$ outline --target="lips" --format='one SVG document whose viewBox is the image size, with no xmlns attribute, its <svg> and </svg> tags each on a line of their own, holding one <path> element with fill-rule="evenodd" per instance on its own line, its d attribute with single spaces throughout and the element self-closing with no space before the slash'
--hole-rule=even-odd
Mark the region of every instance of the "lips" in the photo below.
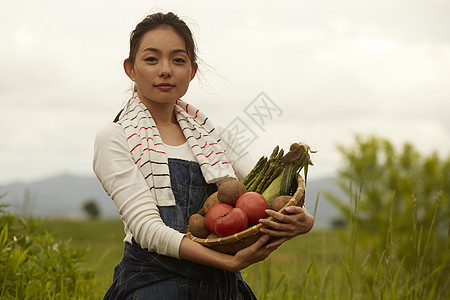
<svg viewBox="0 0 450 300">
<path fill-rule="evenodd" d="M 170 83 L 161 83 L 154 86 L 161 90 L 169 90 L 176 86 L 175 85 Z"/>
</svg>

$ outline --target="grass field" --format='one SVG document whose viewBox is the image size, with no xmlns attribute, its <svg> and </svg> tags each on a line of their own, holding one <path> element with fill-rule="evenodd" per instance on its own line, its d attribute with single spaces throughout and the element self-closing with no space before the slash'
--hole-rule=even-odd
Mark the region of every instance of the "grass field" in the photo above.
<svg viewBox="0 0 450 300">
<path fill-rule="evenodd" d="M 346 248 L 339 237 L 340 233 L 336 231 L 314 230 L 306 235 L 299 237 L 284 244 L 264 262 L 258 263 L 242 271 L 243 276 L 260 298 L 276 296 L 281 290 L 292 290 L 292 295 L 299 295 L 299 291 L 295 291 L 300 278 L 307 275 L 308 267 L 311 271 L 311 263 L 314 262 L 314 268 L 318 270 L 329 270 L 340 267 L 339 257 L 345 256 Z M 71 220 L 47 220 L 40 226 L 54 235 L 55 238 L 70 239 L 70 245 L 77 248 L 86 250 L 82 267 L 87 270 L 93 271 L 101 284 L 98 292 L 106 291 L 111 282 L 114 266 L 121 260 L 123 245 L 122 240 L 124 236 L 122 222 L 118 220 L 75 221 Z"/>
<path fill-rule="evenodd" d="M 410 252 L 417 257 L 417 268 L 407 269 L 401 260 L 395 258 L 395 242 L 391 241 L 386 248 L 373 251 L 371 255 L 377 255 L 374 260 L 367 251 L 356 246 L 357 231 L 352 228 L 345 230 L 328 230 L 314 229 L 306 235 L 298 237 L 285 243 L 265 261 L 256 264 L 242 270 L 243 277 L 250 285 L 259 299 L 408 299 L 447 299 L 449 285 L 447 260 L 429 265 L 426 250 L 435 248 L 440 251 L 448 251 L 445 240 L 443 247 L 440 241 L 428 241 L 426 249 Z M 46 220 L 41 224 L 42 229 L 48 230 L 56 239 L 69 240 L 72 247 L 86 251 L 81 269 L 94 272 L 98 283 L 93 294 L 93 299 L 101 298 L 111 283 L 114 266 L 121 260 L 123 245 L 123 226 L 120 220 L 99 220 L 95 221 L 79 220 Z"/>
<path fill-rule="evenodd" d="M 120 260 L 122 256 L 124 234 L 122 221 L 118 220 L 63 220 L 55 219 L 53 220 L 46 220 L 41 224 L 42 229 L 48 230 L 55 238 L 65 240 L 70 239 L 70 245 L 86 252 L 84 256 L 85 261 L 81 264 L 83 269 L 95 272 L 96 276 L 101 284 L 98 289 L 106 292 L 111 283 L 114 267 Z"/>
</svg>

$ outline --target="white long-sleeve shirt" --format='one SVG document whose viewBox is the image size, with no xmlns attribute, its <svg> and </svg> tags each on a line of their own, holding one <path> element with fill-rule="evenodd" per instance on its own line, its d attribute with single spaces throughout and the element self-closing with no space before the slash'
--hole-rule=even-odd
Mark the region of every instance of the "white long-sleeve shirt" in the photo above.
<svg viewBox="0 0 450 300">
<path fill-rule="evenodd" d="M 185 234 L 179 232 L 166 225 L 161 219 L 158 208 L 146 182 L 131 155 L 122 125 L 111 123 L 98 132 L 95 139 L 94 148 L 93 170 L 106 192 L 115 202 L 124 225 L 125 236 L 124 241 L 131 243 L 133 237 L 143 248 L 164 255 L 179 258 L 179 249 L 181 241 Z M 254 166 L 254 161 L 247 152 L 241 149 L 237 139 L 224 129 L 217 126 L 218 133 L 227 146 L 227 155 L 239 180 L 243 179 Z M 183 152 L 182 148 L 178 149 L 168 146 L 166 154 L 170 157 L 174 157 L 195 160 L 194 156 L 189 153 Z"/>
</svg>

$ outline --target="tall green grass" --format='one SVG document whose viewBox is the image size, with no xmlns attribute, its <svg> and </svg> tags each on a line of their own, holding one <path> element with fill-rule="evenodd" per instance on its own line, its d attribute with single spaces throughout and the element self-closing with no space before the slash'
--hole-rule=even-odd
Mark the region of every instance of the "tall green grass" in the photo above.
<svg viewBox="0 0 450 300">
<path fill-rule="evenodd" d="M 369 242 L 365 248 L 356 242 L 364 232 L 358 228 L 359 204 L 358 196 L 351 200 L 353 209 L 349 217 L 349 228 L 343 231 L 327 231 L 321 233 L 322 241 L 320 247 L 317 241 L 318 235 L 313 232 L 285 243 L 269 259 L 244 270 L 244 277 L 255 290 L 260 299 L 412 299 L 449 299 L 450 278 L 448 262 L 448 248 L 449 230 L 442 236 L 434 234 L 437 214 L 442 200 L 442 193 L 430 204 L 434 206 L 433 222 L 426 233 L 417 225 L 416 214 L 412 216 L 410 230 L 402 233 L 410 239 L 410 247 L 406 250 L 395 242 L 400 237 L 394 236 L 395 216 L 392 208 L 393 194 L 391 200 L 391 210 L 385 213 L 389 221 L 389 228 L 384 232 L 379 232 L 373 238 L 375 245 L 380 245 L 374 239 L 385 239 L 384 248 L 373 248 Z M 289 260 L 282 264 L 281 260 Z M 408 259 L 411 263 L 405 264 Z"/>
<path fill-rule="evenodd" d="M 74 220 L 46 219 L 41 226 L 54 235 L 55 239 L 65 240 L 70 239 L 70 244 L 75 248 L 84 250 L 85 254 L 80 262 L 80 268 L 87 271 L 94 272 L 98 280 L 99 290 L 106 291 L 112 281 L 113 271 L 114 266 L 120 261 L 123 254 L 123 243 L 124 233 L 122 221 L 118 219 L 110 220 Z"/>
<path fill-rule="evenodd" d="M 67 241 L 57 241 L 49 232 L 38 230 L 39 222 L 32 218 L 23 219 L 6 213 L 0 208 L 0 299 L 97 299 L 92 292 L 97 287 L 97 280 L 94 273 L 82 270 L 79 264 L 83 255 L 83 250 L 71 247 Z"/>
</svg>

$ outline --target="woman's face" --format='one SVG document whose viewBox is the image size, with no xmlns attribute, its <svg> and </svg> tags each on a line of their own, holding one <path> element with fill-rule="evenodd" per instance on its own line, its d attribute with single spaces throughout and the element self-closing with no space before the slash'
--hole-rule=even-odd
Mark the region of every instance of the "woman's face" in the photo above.
<svg viewBox="0 0 450 300">
<path fill-rule="evenodd" d="M 130 79 L 134 81 L 137 88 L 137 92 L 141 101 L 148 106 L 156 103 L 163 104 L 172 104 L 186 93 L 190 82 L 195 75 L 197 69 L 196 65 L 192 65 L 186 50 L 185 42 L 182 37 L 169 27 L 162 27 L 147 32 L 143 36 L 136 54 L 136 58 L 134 64 L 126 60 L 124 66 L 126 72 Z"/>
</svg>

